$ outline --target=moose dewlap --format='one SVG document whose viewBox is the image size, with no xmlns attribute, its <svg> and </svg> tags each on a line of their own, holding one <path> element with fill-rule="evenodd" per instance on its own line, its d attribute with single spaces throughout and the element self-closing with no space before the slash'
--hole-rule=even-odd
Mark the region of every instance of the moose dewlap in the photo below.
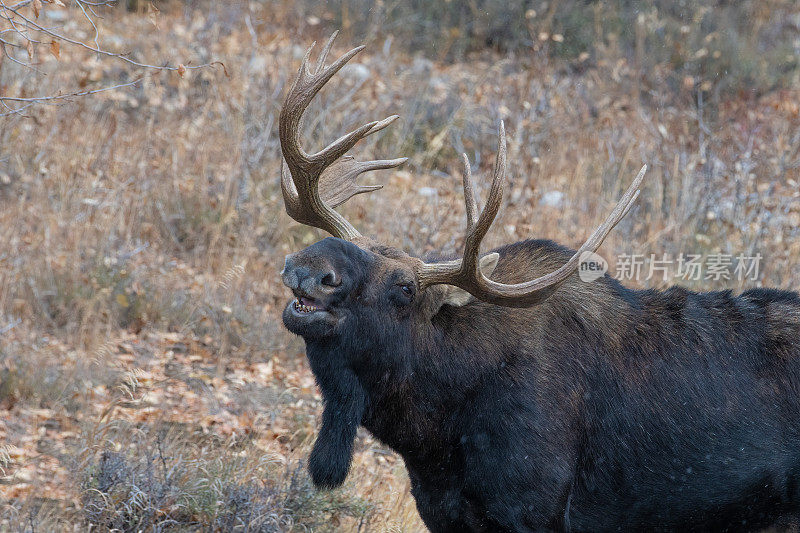
<svg viewBox="0 0 800 533">
<path fill-rule="evenodd" d="M 295 294 L 282 315 L 286 328 L 304 338 L 309 362 L 325 399 L 321 427 L 307 466 L 318 487 L 338 487 L 348 475 L 357 428 L 361 425 L 403 457 L 420 514 L 431 531 L 518 531 L 741 530 L 800 525 L 800 298 L 793 292 L 757 288 L 736 296 L 729 291 L 698 293 L 675 287 L 662 291 L 629 289 L 602 272 L 591 283 L 580 280 L 580 255 L 594 252 L 635 201 L 644 167 L 606 220 L 576 252 L 544 240 L 519 241 L 482 255 L 479 247 L 501 204 L 506 163 L 505 136 L 502 124 L 491 189 L 482 211 L 477 208 L 467 161 L 464 180 L 468 232 L 460 259 L 427 262 L 363 236 L 333 208 L 355 195 L 379 188 L 355 183 L 362 172 L 399 166 L 405 159 L 360 162 L 344 154 L 361 139 L 388 126 L 397 116 L 363 125 L 312 155 L 299 146 L 300 119 L 314 96 L 361 47 L 324 66 L 333 36 L 312 68 L 308 51 L 279 116 L 280 139 L 285 163 L 280 181 L 288 214 L 299 222 L 320 228 L 334 235 L 287 257 L 282 280 Z"/>
</svg>

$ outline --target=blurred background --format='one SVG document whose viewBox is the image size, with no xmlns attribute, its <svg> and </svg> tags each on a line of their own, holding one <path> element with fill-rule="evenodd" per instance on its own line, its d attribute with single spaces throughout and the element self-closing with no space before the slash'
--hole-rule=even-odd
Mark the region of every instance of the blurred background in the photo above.
<svg viewBox="0 0 800 533">
<path fill-rule="evenodd" d="M 464 222 L 459 153 L 468 153 L 481 195 L 486 193 L 501 118 L 508 132 L 508 184 L 503 208 L 486 242 L 492 246 L 536 236 L 577 247 L 602 219 L 644 162 L 650 168 L 638 203 L 600 250 L 615 272 L 619 256 L 642 253 L 644 273 L 656 258 L 684 254 L 764 257 L 754 279 L 641 276 L 627 283 L 638 288 L 681 284 L 696 290 L 761 286 L 800 288 L 800 6 L 794 0 L 425 1 L 176 1 L 0 0 L 0 466 L 0 531 L 110 530 L 422 531 L 400 458 L 361 432 L 351 475 L 342 490 L 315 492 L 303 467 L 322 409 L 301 341 L 283 330 L 279 316 L 290 295 L 279 281 L 284 256 L 324 236 L 286 217 L 278 183 L 280 159 L 276 116 L 307 47 L 340 29 L 333 56 L 363 43 L 368 46 L 316 98 L 306 120 L 306 149 L 318 148 L 361 123 L 399 113 L 400 121 L 355 148 L 357 158 L 410 157 L 404 166 L 363 177 L 364 182 L 385 184 L 384 190 L 353 199 L 340 209 L 362 232 L 416 254 L 456 251 L 462 243 Z"/>
</svg>

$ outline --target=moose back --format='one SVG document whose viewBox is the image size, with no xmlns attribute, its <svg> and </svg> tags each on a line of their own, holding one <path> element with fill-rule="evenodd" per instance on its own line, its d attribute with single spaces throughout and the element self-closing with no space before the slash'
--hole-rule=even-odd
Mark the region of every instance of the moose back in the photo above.
<svg viewBox="0 0 800 533">
<path fill-rule="evenodd" d="M 286 258 L 282 281 L 295 293 L 282 315 L 286 328 L 304 338 L 309 362 L 325 399 L 321 427 L 308 463 L 313 482 L 322 489 L 339 486 L 348 475 L 357 428 L 362 425 L 403 457 L 420 514 L 431 531 L 752 530 L 769 526 L 800 526 L 800 299 L 796 293 L 769 289 L 696 293 L 676 286 L 664 291 L 628 289 L 607 275 L 587 284 L 575 274 L 583 253 L 594 252 L 635 201 L 644 167 L 606 220 L 576 252 L 544 240 L 524 240 L 481 255 L 479 247 L 500 206 L 505 172 L 505 135 L 502 127 L 491 189 L 483 210 L 477 209 L 467 160 L 464 179 L 467 231 L 462 256 L 427 262 L 363 236 L 333 208 L 355 195 L 376 189 L 354 181 L 364 171 L 395 167 L 405 159 L 360 162 L 344 154 L 362 138 L 388 126 L 396 117 L 363 125 L 315 154 L 307 154 L 298 143 L 302 114 L 317 92 L 361 47 L 324 66 L 333 36 L 314 67 L 309 66 L 310 49 L 280 113 L 279 128 L 285 167 L 280 178 L 287 212 L 299 222 L 323 229 L 334 235 Z"/>
</svg>

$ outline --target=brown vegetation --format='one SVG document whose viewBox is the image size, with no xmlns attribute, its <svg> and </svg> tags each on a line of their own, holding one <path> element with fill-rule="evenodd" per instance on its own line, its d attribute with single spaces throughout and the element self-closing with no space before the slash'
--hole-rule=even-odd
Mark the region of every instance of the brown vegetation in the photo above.
<svg viewBox="0 0 800 533">
<path fill-rule="evenodd" d="M 322 233 L 296 224 L 284 213 L 279 184 L 278 110 L 309 42 L 323 39 L 329 29 L 306 13 L 295 24 L 297 5 L 217 2 L 193 7 L 166 2 L 157 16 L 105 9 L 99 22 L 107 45 L 150 63 L 201 64 L 220 59 L 228 68 L 149 73 L 139 85 L 0 118 L 0 477 L 0 529 L 85 529 L 86 524 L 129 530 L 177 527 L 346 530 L 415 531 L 421 529 L 401 461 L 365 434 L 359 437 L 354 469 L 344 490 L 315 493 L 300 465 L 316 427 L 320 401 L 299 340 L 282 330 L 279 317 L 288 295 L 278 275 L 285 254 L 315 242 Z M 800 99 L 796 71 L 753 92 L 715 89 L 691 72 L 681 72 L 677 84 L 651 81 L 670 64 L 658 65 L 644 81 L 635 55 L 593 48 L 591 58 L 565 60 L 542 54 L 472 51 L 465 62 L 433 61 L 389 41 L 377 29 L 371 37 L 379 43 L 360 55 L 312 105 L 305 144 L 317 147 L 372 117 L 400 114 L 398 124 L 364 141 L 355 151 L 362 159 L 410 156 L 405 166 L 366 178 L 386 185 L 382 192 L 351 200 L 342 211 L 364 233 L 414 252 L 459 250 L 463 214 L 459 152 L 466 151 L 486 177 L 495 151 L 497 123 L 504 119 L 508 136 L 508 196 L 486 246 L 537 236 L 578 247 L 644 162 L 649 174 L 633 215 L 623 220 L 600 251 L 612 264 L 616 254 L 740 253 L 764 255 L 759 281 L 678 281 L 693 288 L 800 287 Z M 79 47 L 62 46 L 59 55 L 41 53 L 38 76 L 4 61 L 0 73 L 2 95 L 56 94 L 65 88 L 115 85 L 141 75 L 136 66 L 103 60 Z M 88 32 L 78 13 L 67 12 L 72 31 Z M 340 35 L 332 56 L 359 44 Z M 476 176 L 477 194 L 485 197 L 489 180 Z M 722 49 L 719 57 L 735 62 L 737 50 Z M 564 192 L 559 202 L 541 201 L 551 191 Z"/>
</svg>

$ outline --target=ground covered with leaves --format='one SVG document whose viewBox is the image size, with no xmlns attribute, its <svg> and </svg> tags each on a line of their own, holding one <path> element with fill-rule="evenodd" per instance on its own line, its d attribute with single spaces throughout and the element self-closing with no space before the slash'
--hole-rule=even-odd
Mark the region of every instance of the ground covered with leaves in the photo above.
<svg viewBox="0 0 800 533">
<path fill-rule="evenodd" d="M 279 316 L 289 296 L 278 277 L 285 254 L 317 241 L 322 233 L 293 223 L 285 214 L 278 184 L 280 164 L 277 118 L 283 96 L 309 43 L 327 38 L 326 15 L 299 14 L 294 3 L 168 3 L 134 12 L 104 7 L 98 19 L 102 43 L 141 62 L 211 67 L 152 71 L 62 43 L 56 55 L 47 41 L 32 47 L 36 73 L 6 60 L 0 67 L 0 94 L 30 97 L 143 80 L 121 89 L 34 106 L 0 119 L 0 530 L 73 530 L 422 531 L 401 459 L 363 432 L 350 476 L 342 490 L 314 491 L 303 465 L 316 431 L 321 401 L 299 340 L 283 330 Z M 485 195 L 501 118 L 508 132 L 509 182 L 504 206 L 487 241 L 490 245 L 541 236 L 575 247 L 601 219 L 644 162 L 650 168 L 640 200 L 601 250 L 614 271 L 617 256 L 638 253 L 650 260 L 663 254 L 760 254 L 764 257 L 757 279 L 684 279 L 642 276 L 631 285 L 659 287 L 678 282 L 695 289 L 800 286 L 800 93 L 797 80 L 754 92 L 714 91 L 713 81 L 685 76 L 674 84 L 674 64 L 643 65 L 621 54 L 561 59 L 544 53 L 472 51 L 458 64 L 407 49 L 379 32 L 369 37 L 367 49 L 315 100 L 307 122 L 307 146 L 321 146 L 361 123 L 397 113 L 402 120 L 355 149 L 361 158 L 411 157 L 403 167 L 364 178 L 386 188 L 354 199 L 341 209 L 362 232 L 415 253 L 456 250 L 464 238 L 459 152 L 466 152 L 475 165 L 478 192 Z M 40 18 L 91 41 L 93 30 L 75 9 L 44 2 Z M 344 32 L 333 49 L 336 55 L 357 44 Z M 571 36 L 539 31 L 556 47 Z M 705 54 L 729 54 L 710 39 Z"/>
</svg>

